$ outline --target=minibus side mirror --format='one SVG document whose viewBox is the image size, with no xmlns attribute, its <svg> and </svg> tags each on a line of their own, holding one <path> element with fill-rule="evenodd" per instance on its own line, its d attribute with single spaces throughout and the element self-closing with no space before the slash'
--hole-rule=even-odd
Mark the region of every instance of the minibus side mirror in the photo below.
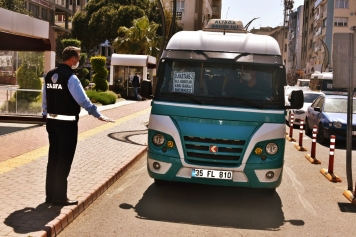
<svg viewBox="0 0 356 237">
<path fill-rule="evenodd" d="M 289 96 L 290 106 L 285 106 L 285 109 L 299 109 L 303 107 L 304 102 L 304 98 L 303 91 L 301 90 L 295 90 L 291 92 Z"/>
</svg>

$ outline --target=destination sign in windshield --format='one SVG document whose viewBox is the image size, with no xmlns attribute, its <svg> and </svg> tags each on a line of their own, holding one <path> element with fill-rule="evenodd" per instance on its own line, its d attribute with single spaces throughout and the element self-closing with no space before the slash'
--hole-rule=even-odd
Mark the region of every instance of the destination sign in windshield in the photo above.
<svg viewBox="0 0 356 237">
<path fill-rule="evenodd" d="M 193 72 L 174 72 L 173 85 L 173 92 L 177 92 L 193 94 L 194 92 L 194 85 L 195 73 Z"/>
</svg>

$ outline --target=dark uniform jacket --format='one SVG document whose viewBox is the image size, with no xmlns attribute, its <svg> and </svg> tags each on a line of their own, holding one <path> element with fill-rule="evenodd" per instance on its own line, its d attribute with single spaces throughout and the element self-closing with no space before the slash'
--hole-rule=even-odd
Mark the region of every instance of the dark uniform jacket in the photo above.
<svg viewBox="0 0 356 237">
<path fill-rule="evenodd" d="M 68 65 L 64 64 L 59 64 L 58 67 L 48 72 L 45 78 L 46 97 L 47 103 L 47 113 L 52 114 L 62 115 L 66 115 L 70 116 L 73 115 L 78 116 L 80 112 L 80 107 L 71 94 L 68 88 L 68 81 L 70 77 L 74 74 L 72 70 Z"/>
</svg>

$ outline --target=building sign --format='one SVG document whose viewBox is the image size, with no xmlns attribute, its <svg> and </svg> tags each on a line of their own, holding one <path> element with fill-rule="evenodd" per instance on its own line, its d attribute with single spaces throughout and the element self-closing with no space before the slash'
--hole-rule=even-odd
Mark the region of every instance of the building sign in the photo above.
<svg viewBox="0 0 356 237">
<path fill-rule="evenodd" d="M 31 1 L 46 7 L 51 9 L 55 10 L 55 5 L 45 0 L 31 0 Z"/>
<path fill-rule="evenodd" d="M 243 27 L 241 21 L 229 20 L 227 20 L 213 19 L 209 21 L 207 26 L 206 27 L 206 28 L 213 29 L 217 29 L 234 30 L 243 30 Z"/>
<path fill-rule="evenodd" d="M 173 92 L 188 93 L 193 94 L 194 92 L 194 88 L 195 72 L 174 72 L 173 81 Z"/>
</svg>

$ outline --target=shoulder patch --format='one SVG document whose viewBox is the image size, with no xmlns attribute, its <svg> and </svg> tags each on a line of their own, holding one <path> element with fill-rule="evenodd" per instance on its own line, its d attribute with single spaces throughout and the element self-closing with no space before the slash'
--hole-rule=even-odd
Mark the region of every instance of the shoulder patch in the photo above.
<svg viewBox="0 0 356 237">
<path fill-rule="evenodd" d="M 57 73 L 53 74 L 53 76 L 51 78 L 52 82 L 55 84 L 57 82 L 58 78 L 58 74 Z"/>
</svg>

